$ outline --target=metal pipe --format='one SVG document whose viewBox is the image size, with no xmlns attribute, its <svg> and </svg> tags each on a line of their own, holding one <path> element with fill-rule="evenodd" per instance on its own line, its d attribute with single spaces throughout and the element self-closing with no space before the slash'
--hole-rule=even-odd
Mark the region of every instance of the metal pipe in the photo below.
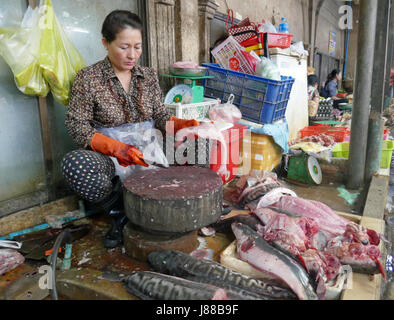
<svg viewBox="0 0 394 320">
<path fill-rule="evenodd" d="M 345 55 L 343 71 L 343 79 L 345 79 L 346 78 L 347 66 L 348 55 L 349 45 L 350 30 L 348 26 L 346 29 L 346 40 Z M 348 0 L 347 5 L 351 7 L 351 1 L 349 1 Z"/>
<path fill-rule="evenodd" d="M 358 42 L 357 62 L 354 101 L 352 116 L 351 135 L 349 154 L 349 174 L 347 184 L 347 189 L 357 189 L 361 187 L 364 181 L 366 155 L 368 132 L 368 121 L 371 91 L 373 64 L 373 56 L 375 40 L 375 35 L 377 15 L 378 0 L 360 0 L 360 12 Z"/>
<path fill-rule="evenodd" d="M 377 15 L 379 18 L 376 22 L 376 32 L 375 41 L 374 60 L 372 80 L 371 98 L 371 111 L 369 116 L 368 139 L 365 172 L 365 183 L 369 183 L 371 180 L 373 175 L 377 173 L 380 167 L 382 146 L 383 130 L 384 122 L 382 118 L 384 99 L 386 71 L 390 14 L 390 0 L 380 0 L 378 4 Z"/>
</svg>

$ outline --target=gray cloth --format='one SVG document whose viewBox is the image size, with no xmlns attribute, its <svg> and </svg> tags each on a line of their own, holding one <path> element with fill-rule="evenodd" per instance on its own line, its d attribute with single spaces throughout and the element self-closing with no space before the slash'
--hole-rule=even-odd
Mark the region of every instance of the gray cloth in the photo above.
<svg viewBox="0 0 394 320">
<path fill-rule="evenodd" d="M 331 80 L 326 86 L 326 90 L 328 94 L 328 97 L 332 97 L 337 95 L 337 87 L 338 87 L 336 82 L 333 80 Z"/>
</svg>

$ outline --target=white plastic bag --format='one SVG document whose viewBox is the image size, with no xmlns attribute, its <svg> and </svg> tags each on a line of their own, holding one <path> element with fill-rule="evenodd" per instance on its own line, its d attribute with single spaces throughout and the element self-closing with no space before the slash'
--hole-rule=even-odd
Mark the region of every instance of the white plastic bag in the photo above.
<svg viewBox="0 0 394 320">
<path fill-rule="evenodd" d="M 262 57 L 256 66 L 255 75 L 261 77 L 268 79 L 279 81 L 281 80 L 281 77 L 279 69 L 276 64 L 269 59 L 265 57 Z"/>
<path fill-rule="evenodd" d="M 263 19 L 263 23 L 259 25 L 258 30 L 261 33 L 265 32 L 272 33 L 277 33 L 277 30 L 273 24 L 268 21 L 268 22 L 264 20 Z"/>
<path fill-rule="evenodd" d="M 144 122 L 125 124 L 117 127 L 109 128 L 99 128 L 96 130 L 109 137 L 124 143 L 132 145 L 139 149 L 144 154 L 144 160 L 148 163 L 153 163 L 160 164 L 166 167 L 169 166 L 168 161 L 162 149 L 159 139 L 162 139 L 160 131 L 154 128 L 154 120 Z M 115 157 L 111 157 L 111 159 L 114 163 L 116 173 L 122 182 L 129 176 L 134 173 L 145 170 L 154 169 L 158 167 L 151 165 L 147 167 L 137 165 L 132 165 L 125 167 L 120 165 Z"/>
<path fill-rule="evenodd" d="M 209 110 L 209 116 L 210 120 L 214 121 L 218 121 L 230 123 L 235 123 L 241 119 L 242 118 L 242 114 L 240 110 L 233 104 L 234 99 L 234 95 L 232 94 L 231 93 L 227 102 L 214 107 Z"/>
<path fill-rule="evenodd" d="M 302 41 L 300 41 L 290 46 L 290 50 L 294 52 L 295 52 L 300 55 L 304 55 L 308 56 L 309 55 L 308 51 L 304 49 L 304 46 Z"/>
</svg>

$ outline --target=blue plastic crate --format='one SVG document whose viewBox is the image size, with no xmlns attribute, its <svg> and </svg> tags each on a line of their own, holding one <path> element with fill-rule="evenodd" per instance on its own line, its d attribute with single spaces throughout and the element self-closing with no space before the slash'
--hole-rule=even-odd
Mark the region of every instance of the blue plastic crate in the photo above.
<svg viewBox="0 0 394 320">
<path fill-rule="evenodd" d="M 235 98 L 234 103 L 240 110 L 244 119 L 255 122 L 265 124 L 272 123 L 284 119 L 288 101 L 295 78 L 282 76 L 282 81 L 277 81 L 229 70 L 221 68 L 218 64 L 208 63 L 204 63 L 203 66 L 208 68 L 206 75 L 216 77 L 211 79 L 205 79 L 201 82 L 204 87 L 204 96 L 211 98 L 220 99 L 224 102 L 227 101 L 230 94 L 234 94 Z"/>
</svg>

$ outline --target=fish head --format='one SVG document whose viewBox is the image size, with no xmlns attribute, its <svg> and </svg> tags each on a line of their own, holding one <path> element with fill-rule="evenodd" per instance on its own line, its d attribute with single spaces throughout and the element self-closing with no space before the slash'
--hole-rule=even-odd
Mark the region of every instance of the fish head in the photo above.
<svg viewBox="0 0 394 320">
<path fill-rule="evenodd" d="M 353 242 L 361 243 L 364 245 L 369 245 L 370 243 L 370 237 L 367 232 L 367 229 L 355 223 L 350 223 L 346 225 L 346 229 L 344 235 L 345 237 L 349 238 Z"/>
<path fill-rule="evenodd" d="M 238 241 L 242 242 L 243 241 L 247 240 L 247 239 L 250 235 L 250 231 L 249 231 L 247 226 L 242 223 L 238 222 L 235 222 L 231 224 L 231 227 L 234 234 Z"/>
<path fill-rule="evenodd" d="M 253 236 L 253 230 L 248 226 L 238 222 L 234 222 L 231 226 L 235 236 L 236 236 L 237 240 L 237 244 L 239 245 L 239 249 L 245 252 L 246 252 L 250 249 L 255 245 L 255 240 Z"/>
</svg>

